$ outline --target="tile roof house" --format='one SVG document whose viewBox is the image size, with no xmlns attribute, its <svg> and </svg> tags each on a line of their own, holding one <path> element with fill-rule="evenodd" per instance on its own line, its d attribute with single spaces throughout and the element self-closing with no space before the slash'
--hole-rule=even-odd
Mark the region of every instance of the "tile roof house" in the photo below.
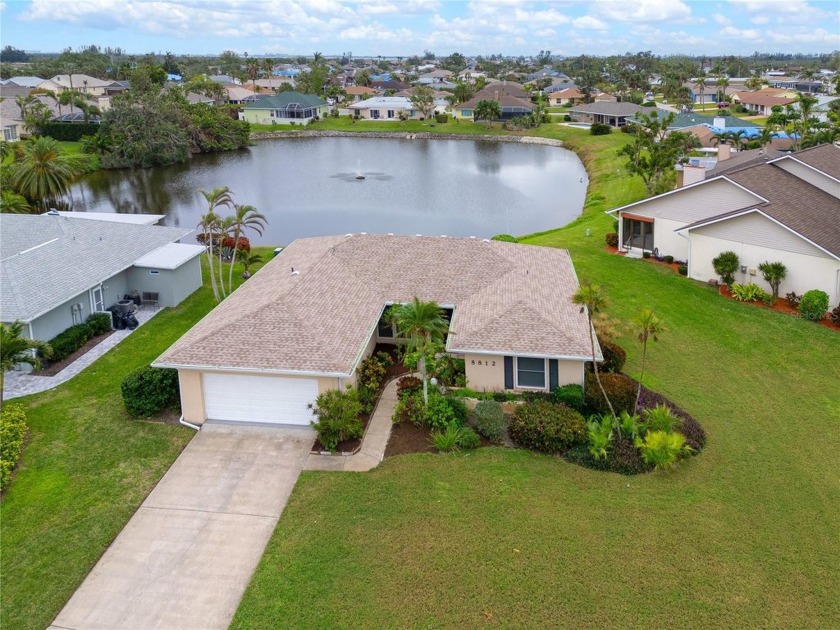
<svg viewBox="0 0 840 630">
<path fill-rule="evenodd" d="M 616 128 L 624 127 L 627 123 L 628 119 L 632 119 L 637 113 L 649 113 L 656 111 L 656 107 L 645 107 L 627 102 L 597 102 L 593 103 L 575 105 L 569 111 L 572 119 L 581 122 L 607 124 Z"/>
<path fill-rule="evenodd" d="M 100 218 L 84 220 L 71 215 L 85 213 L 54 213 L 39 215 L 0 214 L 0 322 L 20 320 L 26 324 L 29 338 L 48 340 L 74 324 L 81 323 L 93 312 L 103 311 L 133 291 L 157 293 L 160 306 L 175 306 L 201 286 L 200 246 L 176 242 L 192 231 L 188 229 L 119 221 L 122 215 L 114 214 L 114 220 Z"/>
<path fill-rule="evenodd" d="M 349 105 L 352 115 L 357 118 L 373 120 L 389 120 L 398 121 L 401 111 L 410 119 L 422 119 L 423 115 L 415 106 L 409 97 L 401 96 L 375 96 Z M 444 98 L 436 97 L 434 101 L 436 113 L 444 112 L 448 103 Z"/>
<path fill-rule="evenodd" d="M 494 100 L 499 103 L 502 115 L 500 120 L 505 120 L 532 113 L 534 107 L 529 93 L 522 88 L 521 84 L 512 82 L 494 82 L 477 92 L 469 101 L 457 105 L 454 109 L 454 115 L 459 118 L 473 119 L 475 107 L 481 100 Z"/>
<path fill-rule="evenodd" d="M 550 93 L 548 99 L 550 107 L 561 106 L 566 104 L 570 104 L 574 105 L 577 101 L 582 101 L 585 95 L 582 91 L 575 87 L 571 87 Z"/>
<path fill-rule="evenodd" d="M 316 117 L 323 117 L 327 115 L 329 110 L 326 101 L 316 95 L 304 94 L 293 91 L 287 91 L 246 103 L 240 114 L 240 120 L 244 120 L 252 124 L 272 125 L 283 124 L 296 124 L 305 125 Z"/>
<path fill-rule="evenodd" d="M 828 293 L 832 306 L 840 301 L 840 147 L 826 144 L 778 157 L 766 152 L 760 159 L 748 159 L 739 167 L 727 169 L 725 163 L 706 180 L 701 167 L 699 181 L 651 198 L 611 210 L 619 220 L 619 244 L 632 257 L 648 251 L 687 261 L 689 277 L 704 281 L 716 277 L 711 260 L 724 251 L 736 251 L 743 266 L 735 281 L 764 283 L 756 268 L 763 261 L 782 261 L 788 270 L 780 291 L 801 293 L 816 288 Z"/>
<path fill-rule="evenodd" d="M 568 251 L 476 239 L 362 234 L 299 239 L 295 241 L 172 346 L 153 364 L 179 369 L 182 405 L 186 421 L 201 425 L 206 419 L 306 424 L 313 418 L 307 406 L 321 392 L 355 383 L 357 365 L 380 343 L 395 343 L 394 331 L 383 317 L 388 306 L 414 299 L 432 300 L 451 313 L 446 350 L 465 359 L 468 385 L 477 390 L 546 390 L 567 383 L 583 384 L 584 363 L 591 358 L 593 335 L 585 315 L 570 300 L 578 285 Z"/>
</svg>

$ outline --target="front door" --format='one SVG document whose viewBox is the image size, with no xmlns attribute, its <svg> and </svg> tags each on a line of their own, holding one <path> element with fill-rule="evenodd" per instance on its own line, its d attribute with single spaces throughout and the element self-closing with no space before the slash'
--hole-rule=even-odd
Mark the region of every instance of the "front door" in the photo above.
<svg viewBox="0 0 840 630">
<path fill-rule="evenodd" d="M 100 312 L 104 311 L 104 299 L 102 287 L 95 287 L 92 291 L 93 300 L 92 298 L 94 312 Z"/>
</svg>

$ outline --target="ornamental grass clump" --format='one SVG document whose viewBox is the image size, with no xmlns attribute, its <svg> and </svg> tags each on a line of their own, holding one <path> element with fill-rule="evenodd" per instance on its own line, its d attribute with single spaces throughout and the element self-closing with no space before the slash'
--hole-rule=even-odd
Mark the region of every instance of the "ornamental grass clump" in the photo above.
<svg viewBox="0 0 840 630">
<path fill-rule="evenodd" d="M 643 460 L 658 470 L 672 468 L 680 457 L 688 456 L 692 450 L 686 443 L 685 437 L 681 434 L 676 432 L 650 431 L 642 438 L 637 438 L 634 442 L 635 446 L 640 450 Z"/>
</svg>

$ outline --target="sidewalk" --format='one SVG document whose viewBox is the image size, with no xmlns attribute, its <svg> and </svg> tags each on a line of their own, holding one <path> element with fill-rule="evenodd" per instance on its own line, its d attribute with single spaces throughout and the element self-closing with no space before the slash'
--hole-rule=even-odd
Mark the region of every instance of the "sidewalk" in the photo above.
<svg viewBox="0 0 840 630">
<path fill-rule="evenodd" d="M 370 420 L 359 451 L 352 455 L 328 455 L 310 454 L 304 465 L 304 470 L 332 471 L 348 471 L 361 472 L 368 471 L 375 467 L 382 461 L 392 428 L 392 417 L 397 401 L 397 380 L 405 375 L 401 375 L 389 382 L 384 389 L 378 403 Z"/>
<path fill-rule="evenodd" d="M 8 372 L 5 377 L 4 399 L 8 400 L 48 390 L 54 388 L 75 376 L 127 337 L 132 331 L 125 329 L 115 331 L 109 336 L 54 376 L 33 376 L 30 372 L 18 371 Z M 140 310 L 134 313 L 141 327 L 162 309 L 151 310 L 153 311 Z"/>
</svg>

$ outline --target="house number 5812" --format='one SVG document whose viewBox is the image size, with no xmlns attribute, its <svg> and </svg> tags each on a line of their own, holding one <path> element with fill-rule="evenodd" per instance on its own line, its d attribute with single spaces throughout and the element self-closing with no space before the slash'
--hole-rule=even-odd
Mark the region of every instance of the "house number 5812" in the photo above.
<svg viewBox="0 0 840 630">
<path fill-rule="evenodd" d="M 471 365 L 484 366 L 488 366 L 495 367 L 496 365 L 496 361 L 494 360 L 471 360 Z"/>
</svg>

